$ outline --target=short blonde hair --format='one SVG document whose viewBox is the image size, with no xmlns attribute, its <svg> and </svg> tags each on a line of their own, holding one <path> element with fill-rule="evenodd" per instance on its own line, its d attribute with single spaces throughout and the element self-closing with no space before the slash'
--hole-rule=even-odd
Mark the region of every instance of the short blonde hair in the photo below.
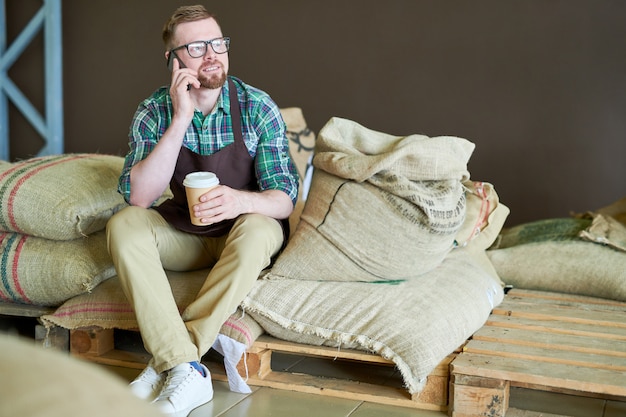
<svg viewBox="0 0 626 417">
<path fill-rule="evenodd" d="M 173 48 L 172 42 L 176 28 L 180 23 L 191 22 L 211 18 L 215 19 L 217 22 L 215 15 L 207 10 L 203 5 L 196 5 L 192 6 L 180 6 L 165 23 L 163 29 L 162 36 L 166 49 L 170 49 Z"/>
</svg>

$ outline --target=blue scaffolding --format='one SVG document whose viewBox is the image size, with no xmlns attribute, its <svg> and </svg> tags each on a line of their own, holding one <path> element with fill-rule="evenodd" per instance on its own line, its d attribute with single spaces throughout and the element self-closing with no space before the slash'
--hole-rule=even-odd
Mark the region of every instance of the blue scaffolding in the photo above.
<svg viewBox="0 0 626 417">
<path fill-rule="evenodd" d="M 61 0 L 43 0 L 43 5 L 14 40 L 11 45 L 7 45 L 7 32 L 6 0 L 0 0 L 0 160 L 8 160 L 10 152 L 9 129 L 9 99 L 41 136 L 46 144 L 38 151 L 38 156 L 63 153 L 63 101 Z M 8 76 L 8 71 L 40 30 L 44 32 L 45 115 L 41 115 L 38 111 Z"/>
</svg>

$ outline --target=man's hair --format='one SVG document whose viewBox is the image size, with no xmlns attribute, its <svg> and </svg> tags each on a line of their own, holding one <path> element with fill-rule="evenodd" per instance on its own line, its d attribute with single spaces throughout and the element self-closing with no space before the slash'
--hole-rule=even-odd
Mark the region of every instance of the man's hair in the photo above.
<svg viewBox="0 0 626 417">
<path fill-rule="evenodd" d="M 180 23 L 191 22 L 211 18 L 217 20 L 214 14 L 206 10 L 205 6 L 199 5 L 195 5 L 193 6 L 181 6 L 176 10 L 164 25 L 162 35 L 164 43 L 167 49 L 169 49 L 175 46 L 171 44 L 176 28 Z"/>
</svg>

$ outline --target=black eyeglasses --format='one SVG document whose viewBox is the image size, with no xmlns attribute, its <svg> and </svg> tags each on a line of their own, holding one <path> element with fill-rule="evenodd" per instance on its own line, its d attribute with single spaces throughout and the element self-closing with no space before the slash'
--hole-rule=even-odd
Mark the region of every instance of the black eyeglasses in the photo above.
<svg viewBox="0 0 626 417">
<path fill-rule="evenodd" d="M 208 45 L 210 45 L 213 51 L 218 54 L 223 54 L 229 51 L 230 41 L 230 37 L 220 37 L 222 38 L 217 38 L 206 41 L 195 41 L 172 49 L 171 53 L 183 48 L 186 48 L 188 53 L 192 58 L 196 58 L 203 57 L 207 51 Z"/>
</svg>

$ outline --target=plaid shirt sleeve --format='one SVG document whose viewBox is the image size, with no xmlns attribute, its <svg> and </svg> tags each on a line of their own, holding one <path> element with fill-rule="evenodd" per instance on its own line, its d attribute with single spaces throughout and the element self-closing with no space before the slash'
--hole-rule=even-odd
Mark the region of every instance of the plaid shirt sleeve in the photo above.
<svg viewBox="0 0 626 417">
<path fill-rule="evenodd" d="M 290 197 L 295 206 L 298 194 L 298 174 L 289 152 L 289 143 L 286 133 L 286 127 L 278 107 L 271 101 L 266 101 L 260 107 L 256 116 L 257 122 L 253 124 L 258 139 L 255 161 L 255 169 L 260 190 L 267 190 L 271 189 L 283 191 Z"/>
<path fill-rule="evenodd" d="M 256 150 L 252 153 L 255 163 L 255 171 L 258 182 L 259 190 L 280 190 L 287 194 L 295 205 L 298 195 L 299 179 L 296 167 L 289 154 L 289 142 L 286 132 L 286 127 L 279 108 L 268 94 L 254 87 L 245 84 L 240 80 L 234 78 L 235 83 L 238 87 L 239 99 L 242 106 L 243 128 L 248 148 L 255 148 L 252 142 L 256 142 Z"/>
<path fill-rule="evenodd" d="M 157 135 L 159 117 L 155 117 L 158 112 L 158 106 L 152 106 L 150 100 L 144 100 L 138 107 L 134 115 L 129 134 L 129 151 L 126 156 L 124 165 L 119 179 L 118 190 L 128 203 L 130 200 L 130 169 L 137 163 L 146 158 L 149 153 L 154 149 L 158 140 Z"/>
</svg>

